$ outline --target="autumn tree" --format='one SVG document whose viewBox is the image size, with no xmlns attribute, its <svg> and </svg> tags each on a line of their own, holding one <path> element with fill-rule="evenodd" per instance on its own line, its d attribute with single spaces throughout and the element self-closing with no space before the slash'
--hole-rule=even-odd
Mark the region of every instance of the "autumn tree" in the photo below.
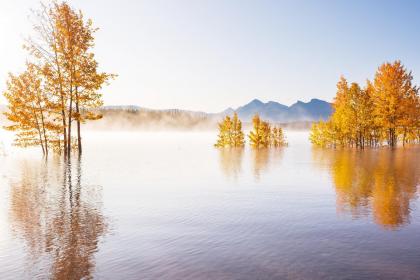
<svg viewBox="0 0 420 280">
<path fill-rule="evenodd" d="M 37 35 L 27 40 L 25 46 L 31 55 L 32 63 L 37 66 L 39 79 L 43 80 L 43 95 L 47 97 L 45 104 L 47 105 L 49 118 L 56 120 L 60 120 L 61 132 L 57 134 L 58 139 L 57 143 L 64 143 L 58 150 L 63 151 L 65 155 L 69 155 L 73 146 L 78 148 L 80 154 L 82 150 L 82 141 L 80 124 L 86 121 L 98 119 L 100 115 L 94 113 L 94 109 L 102 105 L 102 96 L 100 90 L 114 75 L 98 71 L 98 64 L 92 50 L 94 43 L 94 34 L 97 29 L 93 27 L 92 21 L 85 19 L 81 11 L 74 10 L 65 2 L 53 2 L 49 5 L 42 5 L 39 11 L 34 12 L 35 20 L 34 28 Z M 74 121 L 77 125 L 77 146 L 72 135 Z"/>
<path fill-rule="evenodd" d="M 274 147 L 279 147 L 287 145 L 287 144 L 283 131 L 284 130 L 280 127 L 275 126 L 273 127 L 272 127 L 270 135 L 270 145 Z"/>
<path fill-rule="evenodd" d="M 49 148 L 53 141 L 51 134 L 59 128 L 55 122 L 51 118 L 49 114 L 49 108 L 48 95 L 44 88 L 42 77 L 39 73 L 40 70 L 33 64 L 27 63 L 27 68 L 23 73 L 16 75 L 10 74 L 7 83 L 7 89 L 4 94 L 8 103 L 8 110 L 5 114 L 7 118 L 12 124 L 5 128 L 16 132 L 15 145 L 25 147 L 39 145 L 44 154 L 48 154 Z"/>
<path fill-rule="evenodd" d="M 349 89 L 350 101 L 348 105 L 350 113 L 350 122 L 346 126 L 350 126 L 351 136 L 350 143 L 355 146 L 360 148 L 364 148 L 366 143 L 370 137 L 372 127 L 373 123 L 373 113 L 372 115 L 373 106 L 371 100 L 370 92 L 361 88 L 357 83 L 352 83 Z"/>
<path fill-rule="evenodd" d="M 240 119 L 238 117 L 237 113 L 235 112 L 232 119 L 232 138 L 231 136 L 232 142 L 232 146 L 235 147 L 243 147 L 245 143 L 244 136 L 244 134 L 242 130 L 242 123 Z"/>
<path fill-rule="evenodd" d="M 366 89 L 362 89 L 357 83 L 348 84 L 344 77 L 341 77 L 337 85 L 337 94 L 333 104 L 334 112 L 329 121 L 325 122 L 323 121 L 313 124 L 310 138 L 313 143 L 320 146 L 329 146 L 333 147 L 340 146 L 355 146 L 360 148 L 364 148 L 366 144 L 370 142 L 372 138 L 373 120 L 372 112 L 373 108 L 371 99 L 369 83 Z"/>
<path fill-rule="evenodd" d="M 417 86 L 413 85 L 413 77 L 411 73 L 407 71 L 400 61 L 396 61 L 393 63 L 386 62 L 380 66 L 376 72 L 373 85 L 374 89 L 373 94 L 374 111 L 376 123 L 382 127 L 386 133 L 386 137 L 388 144 L 392 147 L 397 146 L 398 128 L 402 128 L 405 133 L 412 125 L 417 126 L 415 119 L 418 119 L 419 111 L 416 102 L 418 102 L 418 90 Z"/>
<path fill-rule="evenodd" d="M 97 108 L 103 105 L 102 96 L 99 92 L 103 85 L 116 75 L 98 72 L 98 64 L 92 51 L 94 44 L 94 34 L 96 31 L 91 20 L 85 20 L 81 11 L 75 11 L 68 5 L 64 3 L 56 6 L 55 21 L 58 26 L 58 30 L 63 30 L 59 34 L 58 41 L 59 49 L 65 59 L 64 68 L 68 78 L 68 94 L 69 98 L 68 113 L 68 153 L 70 153 L 71 147 L 70 143 L 72 130 L 72 122 L 75 120 L 77 124 L 77 146 L 80 154 L 82 150 L 81 131 L 81 123 L 87 120 L 95 120 L 101 118 L 101 115 L 97 114 L 90 110 Z"/>
<path fill-rule="evenodd" d="M 250 141 L 250 145 L 255 148 L 265 148 L 270 146 L 270 139 L 271 129 L 270 124 L 266 121 L 261 120 L 258 114 L 256 114 L 253 118 L 252 122 L 253 124 L 253 130 L 251 131 L 250 132 L 248 136 Z"/>
<path fill-rule="evenodd" d="M 218 139 L 215 145 L 217 147 L 243 147 L 245 142 L 244 141 L 244 134 L 242 130 L 242 123 L 239 119 L 237 113 L 235 112 L 233 117 L 226 116 L 223 121 L 218 124 L 219 128 L 219 132 Z"/>
<path fill-rule="evenodd" d="M 231 143 L 232 119 L 228 116 L 225 116 L 225 117 L 222 122 L 221 121 L 218 125 L 219 129 L 218 139 L 215 145 L 215 147 L 219 147 L 221 148 L 225 147 L 229 147 Z"/>
<path fill-rule="evenodd" d="M 335 133 L 335 139 L 338 144 L 343 146 L 347 144 L 350 138 L 352 133 L 350 124 L 352 121 L 352 114 L 351 109 L 348 105 L 350 104 L 350 95 L 348 83 L 346 79 L 342 75 L 337 85 L 337 92 L 333 102 L 332 106 L 334 110 L 334 114 L 332 115 L 331 120 Z"/>
<path fill-rule="evenodd" d="M 400 62 L 386 63 L 380 66 L 377 72 L 373 83 L 368 80 L 366 85 L 363 89 L 356 83 L 348 84 L 345 78 L 341 77 L 337 85 L 337 93 L 333 103 L 334 113 L 328 121 L 316 123 L 312 126 L 310 139 L 313 144 L 321 146 L 354 146 L 358 148 L 381 145 L 385 139 L 390 147 L 396 147 L 399 137 L 402 141 L 403 145 L 407 142 L 419 141 L 420 111 L 418 88 L 413 85 L 411 72 L 408 72 Z"/>
<path fill-rule="evenodd" d="M 337 145 L 337 137 L 335 135 L 336 130 L 333 127 L 332 121 L 321 121 L 317 122 L 314 122 L 311 127 L 309 139 L 310 139 L 311 143 L 317 146 L 322 147 L 334 147 L 334 149 Z"/>
</svg>

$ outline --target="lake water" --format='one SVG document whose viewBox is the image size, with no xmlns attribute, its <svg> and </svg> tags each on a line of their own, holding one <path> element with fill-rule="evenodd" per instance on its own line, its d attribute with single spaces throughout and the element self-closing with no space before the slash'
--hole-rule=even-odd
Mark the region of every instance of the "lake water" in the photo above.
<svg viewBox="0 0 420 280">
<path fill-rule="evenodd" d="M 358 151 L 352 150 L 326 150 L 311 148 L 307 132 L 288 132 L 289 147 L 269 150 L 218 150 L 212 147 L 216 133 L 186 132 L 161 133 L 98 132 L 86 134 L 84 154 L 81 159 L 74 158 L 68 163 L 51 156 L 46 162 L 37 150 L 18 150 L 5 145 L 5 152 L 0 154 L 0 279 L 208 279 L 420 279 L 420 213 L 418 196 L 420 184 L 420 148 L 414 147 Z"/>
</svg>

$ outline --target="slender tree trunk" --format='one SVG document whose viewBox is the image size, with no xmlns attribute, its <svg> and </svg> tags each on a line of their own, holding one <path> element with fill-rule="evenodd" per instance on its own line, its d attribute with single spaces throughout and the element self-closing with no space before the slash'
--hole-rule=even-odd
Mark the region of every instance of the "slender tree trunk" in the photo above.
<svg viewBox="0 0 420 280">
<path fill-rule="evenodd" d="M 59 86 L 61 106 L 61 113 L 63 129 L 63 145 L 64 157 L 68 156 L 67 155 L 67 149 L 66 151 L 67 145 L 67 136 L 66 127 L 67 127 L 66 123 L 65 104 L 66 104 L 65 95 L 63 89 L 63 83 L 60 62 L 58 58 L 57 47 L 56 37 L 54 37 L 54 54 L 55 62 L 57 69 L 58 76 L 59 82 L 58 80 Z"/>
<path fill-rule="evenodd" d="M 390 145 L 391 147 L 395 147 L 396 143 L 395 130 L 395 128 L 390 128 L 389 131 Z"/>
<path fill-rule="evenodd" d="M 43 154 L 45 155 L 45 150 L 43 141 L 42 136 L 42 135 L 39 123 L 38 118 L 35 107 L 32 101 L 32 113 L 34 116 L 36 124 L 36 130 L 37 130 L 40 143 L 40 145 L 42 149 Z"/>
<path fill-rule="evenodd" d="M 72 88 L 70 91 L 70 102 L 69 107 L 68 124 L 68 141 L 67 145 L 68 145 L 67 149 L 67 153 L 70 157 L 71 149 L 71 139 L 72 121 L 72 108 L 73 104 Z"/>
<path fill-rule="evenodd" d="M 403 148 L 405 145 L 407 132 L 407 128 L 404 128 L 403 137 L 403 143 L 402 141 L 403 144 Z"/>
<path fill-rule="evenodd" d="M 44 139 L 45 151 L 46 155 L 48 155 L 48 142 L 46 134 L 45 124 L 45 120 L 42 109 L 41 112 L 41 118 L 42 130 Z"/>
<path fill-rule="evenodd" d="M 40 99 L 38 94 L 38 107 L 40 111 L 41 119 L 42 132 L 44 140 L 45 152 L 45 153 L 48 157 L 48 143 L 46 134 L 45 121 L 44 114 L 44 110 L 42 108 Z"/>
<path fill-rule="evenodd" d="M 81 129 L 80 113 L 79 102 L 79 98 L 77 85 L 75 90 L 76 98 L 76 112 L 78 117 L 77 120 L 77 133 L 78 147 L 78 151 L 79 155 L 82 154 L 82 146 Z"/>
<path fill-rule="evenodd" d="M 387 136 L 388 140 L 387 138 L 388 144 L 391 148 L 392 146 L 392 137 L 391 128 L 389 128 L 388 133 L 388 138 Z"/>
<path fill-rule="evenodd" d="M 46 155 L 46 153 L 43 142 L 42 137 L 41 131 L 39 129 L 38 131 L 40 143 L 40 145 L 42 149 L 43 155 Z"/>
<path fill-rule="evenodd" d="M 67 137 L 66 126 L 67 128 L 66 122 L 65 105 L 65 101 L 62 83 L 61 69 L 59 64 L 58 57 L 57 53 L 55 53 L 57 68 L 58 73 L 59 77 L 59 82 L 61 105 L 61 113 L 63 129 L 63 145 L 64 155 L 66 158 L 67 154 Z"/>
<path fill-rule="evenodd" d="M 63 108 L 65 107 L 63 107 L 61 111 L 62 118 L 63 130 L 63 147 L 64 155 L 66 158 L 67 154 L 67 132 L 66 117 L 64 109 Z M 62 106 L 64 106 L 64 105 L 62 101 Z"/>
</svg>

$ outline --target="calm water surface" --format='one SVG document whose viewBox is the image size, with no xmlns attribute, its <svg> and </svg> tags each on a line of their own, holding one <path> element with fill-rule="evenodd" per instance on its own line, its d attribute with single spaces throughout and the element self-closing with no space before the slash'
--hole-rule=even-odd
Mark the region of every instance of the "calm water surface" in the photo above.
<svg viewBox="0 0 420 280">
<path fill-rule="evenodd" d="M 74 158 L 66 164 L 59 158 L 50 157 L 48 161 L 43 160 L 37 151 L 23 151 L 11 148 L 5 143 L 4 153 L 0 152 L 0 279 L 309 279 L 420 279 L 420 214 L 418 197 L 420 182 L 420 149 L 414 147 L 394 150 L 338 151 L 315 149 L 309 145 L 306 132 L 288 132 L 289 148 L 268 150 L 218 150 L 211 147 L 216 136 L 212 133 L 98 133 L 85 135 L 85 153 L 81 159 Z"/>
</svg>

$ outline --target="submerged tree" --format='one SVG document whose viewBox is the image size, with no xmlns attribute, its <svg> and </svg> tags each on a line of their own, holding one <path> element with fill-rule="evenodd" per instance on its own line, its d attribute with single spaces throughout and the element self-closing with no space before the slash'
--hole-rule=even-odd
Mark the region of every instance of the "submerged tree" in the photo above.
<svg viewBox="0 0 420 280">
<path fill-rule="evenodd" d="M 251 146 L 255 148 L 266 148 L 271 146 L 278 147 L 287 145 L 283 131 L 281 127 L 272 126 L 268 121 L 262 121 L 257 113 L 253 118 L 253 130 L 249 133 L 248 138 L 249 136 Z"/>
<path fill-rule="evenodd" d="M 242 130 L 242 124 L 238 117 L 237 113 L 235 111 L 233 118 L 226 116 L 223 121 L 219 123 L 219 133 L 217 143 L 214 145 L 217 147 L 243 147 L 245 142 L 244 141 L 244 134 Z"/>
<path fill-rule="evenodd" d="M 54 141 L 54 133 L 59 128 L 55 121 L 50 117 L 49 110 L 48 92 L 45 91 L 43 81 L 39 74 L 39 70 L 33 63 L 27 63 L 27 69 L 19 75 L 15 76 L 10 74 L 7 84 L 7 88 L 4 94 L 8 103 L 8 110 L 5 114 L 7 118 L 12 124 L 5 127 L 7 130 L 16 131 L 15 145 L 22 147 L 35 146 L 40 146 L 44 154 L 48 154 L 50 144 Z"/>
<path fill-rule="evenodd" d="M 226 116 L 223 121 L 218 124 L 219 128 L 219 132 L 218 139 L 215 145 L 217 147 L 229 147 L 231 143 L 232 119 L 228 116 Z"/>
<path fill-rule="evenodd" d="M 412 84 L 413 78 L 411 72 L 407 71 L 400 61 L 396 61 L 393 63 L 385 63 L 379 67 L 375 75 L 374 84 L 373 96 L 375 119 L 376 123 L 384 130 L 388 144 L 392 147 L 396 145 L 399 129 L 406 132 L 412 129 L 418 129 L 418 116 L 420 113 L 417 103 L 419 98 L 418 93 L 418 88 Z"/>
<path fill-rule="evenodd" d="M 270 143 L 270 134 L 271 130 L 270 125 L 268 122 L 261 120 L 258 114 L 256 114 L 253 118 L 252 122 L 253 124 L 253 129 L 249 134 L 248 136 L 250 141 L 250 145 L 255 148 L 264 148 L 269 147 Z"/>
<path fill-rule="evenodd" d="M 310 140 L 314 145 L 322 147 L 332 146 L 336 147 L 336 138 L 332 135 L 334 134 L 334 130 L 332 126 L 332 122 L 330 121 L 324 122 L 326 121 L 320 121 L 312 124 L 311 130 L 310 133 Z"/>
<path fill-rule="evenodd" d="M 240 119 L 238 117 L 237 113 L 235 112 L 233 117 L 232 120 L 232 146 L 235 147 L 243 147 L 245 143 L 244 136 L 244 134 L 242 130 L 242 123 Z"/>
<path fill-rule="evenodd" d="M 279 147 L 287 145 L 287 144 L 283 131 L 281 127 L 276 127 L 276 126 L 271 129 L 270 139 L 271 137 L 270 142 L 271 146 L 275 147 Z"/>
<path fill-rule="evenodd" d="M 28 119 L 36 119 L 35 123 L 41 123 L 39 117 L 53 121 L 55 125 L 47 125 L 42 129 L 45 129 L 44 136 L 51 134 L 54 138 L 45 137 L 41 140 L 24 142 L 39 142 L 43 147 L 44 152 L 48 151 L 48 146 L 54 146 L 56 150 L 63 151 L 65 155 L 70 154 L 74 145 L 78 150 L 80 154 L 82 151 L 81 124 L 87 120 L 94 120 L 101 117 L 90 110 L 102 106 L 102 95 L 98 92 L 114 75 L 100 72 L 92 49 L 94 45 L 94 34 L 97 29 L 93 27 L 92 20 L 85 20 L 81 11 L 75 11 L 65 2 L 58 3 L 54 1 L 49 5 L 42 5 L 42 9 L 35 13 L 35 23 L 34 28 L 37 34 L 36 39 L 28 39 L 25 46 L 31 55 L 31 65 L 38 70 L 31 73 L 41 86 L 37 90 L 44 100 L 40 103 L 45 109 L 41 115 L 39 109 L 31 112 L 27 110 Z M 9 90 L 6 97 L 9 101 L 10 112 L 19 111 L 15 106 L 22 106 L 26 108 L 31 106 L 31 100 L 21 99 L 19 104 L 14 96 L 18 90 Z M 18 134 L 27 135 L 33 139 L 25 125 L 25 118 L 9 118 L 14 124 L 13 128 Z M 72 125 L 75 121 L 77 125 L 77 146 L 72 135 Z"/>
<path fill-rule="evenodd" d="M 360 148 L 380 145 L 386 140 L 389 146 L 394 147 L 400 138 L 402 143 L 419 141 L 420 112 L 418 88 L 412 84 L 412 76 L 399 61 L 391 63 L 386 63 L 379 67 L 373 83 L 367 80 L 367 85 L 362 89 L 357 83 L 353 83 L 349 86 L 345 78 L 341 77 L 337 85 L 337 93 L 333 103 L 334 112 L 329 121 L 316 123 L 312 126 L 310 139 L 313 144 L 320 146 L 350 146 Z"/>
</svg>

